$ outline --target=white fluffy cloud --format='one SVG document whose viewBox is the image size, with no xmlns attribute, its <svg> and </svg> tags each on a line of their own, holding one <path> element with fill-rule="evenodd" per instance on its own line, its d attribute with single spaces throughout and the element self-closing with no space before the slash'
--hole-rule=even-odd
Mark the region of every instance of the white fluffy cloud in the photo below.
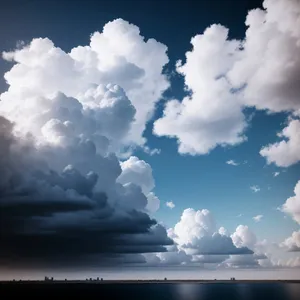
<svg viewBox="0 0 300 300">
<path fill-rule="evenodd" d="M 254 247 L 257 241 L 255 234 L 250 230 L 248 226 L 243 225 L 239 225 L 236 229 L 236 230 L 231 236 L 233 242 L 236 247 L 247 247 L 251 249 L 254 249 Z"/>
<path fill-rule="evenodd" d="M 180 221 L 175 225 L 173 229 L 168 232 L 170 237 L 174 240 L 180 249 L 191 255 L 218 255 L 241 254 L 248 254 L 253 253 L 244 245 L 235 246 L 231 237 L 227 236 L 225 228 L 220 228 L 219 232 L 217 232 L 216 224 L 211 212 L 205 209 L 196 211 L 190 208 L 183 211 Z"/>
<path fill-rule="evenodd" d="M 263 216 L 264 215 L 257 215 L 252 218 L 255 222 L 260 222 L 262 220 Z"/>
<path fill-rule="evenodd" d="M 179 152 L 183 154 L 188 153 L 193 155 L 198 154 L 204 154 L 209 152 L 218 145 L 236 145 L 244 140 L 243 132 L 245 128 L 246 124 L 238 96 L 230 91 L 230 84 L 224 76 L 233 65 L 234 61 L 232 54 L 239 45 L 239 41 L 228 41 L 228 30 L 224 27 L 220 25 L 211 25 L 203 34 L 193 37 L 191 41 L 193 47 L 192 51 L 186 53 L 186 64 L 177 63 L 177 71 L 184 76 L 187 88 L 191 91 L 191 95 L 184 98 L 182 102 L 175 100 L 169 101 L 165 107 L 163 117 L 154 123 L 154 133 L 160 136 L 164 135 L 177 138 L 179 146 Z"/>
<path fill-rule="evenodd" d="M 140 186 L 144 194 L 148 194 L 154 187 L 155 185 L 152 173 L 152 169 L 150 165 L 144 161 L 140 160 L 136 157 L 135 156 L 131 156 L 127 161 L 121 162 L 122 173 L 121 174 L 118 178 L 118 182 L 122 183 L 123 184 L 130 183 L 130 182 Z"/>
<path fill-rule="evenodd" d="M 240 53 L 236 63 L 229 73 L 229 79 L 235 87 L 246 86 L 243 92 L 243 100 L 246 105 L 250 106 L 254 106 L 259 109 L 267 109 L 275 112 L 284 111 L 297 111 L 300 107 L 300 102 L 299 95 L 300 93 L 298 81 L 300 70 L 300 58 L 299 54 L 300 34 L 300 8 L 298 0 L 265 0 L 263 4 L 265 10 L 256 9 L 249 12 L 246 21 L 247 28 L 243 49 Z"/>
<path fill-rule="evenodd" d="M 132 183 L 140 187 L 145 195 L 147 196 L 147 200 L 148 204 L 147 203 L 146 209 L 151 212 L 154 212 L 158 210 L 160 205 L 160 201 L 158 197 L 152 191 L 155 186 L 154 179 L 152 173 L 152 169 L 150 165 L 144 161 L 139 159 L 135 156 L 131 156 L 128 160 L 121 162 L 122 173 L 120 175 L 117 179 L 117 183 L 118 182 L 122 184 L 127 184 Z"/>
<path fill-rule="evenodd" d="M 225 162 L 227 163 L 226 164 L 234 166 L 238 166 L 240 164 L 233 160 L 229 160 Z"/>
<path fill-rule="evenodd" d="M 228 39 L 228 29 L 220 25 L 213 25 L 206 29 L 203 34 L 196 35 L 191 41 L 193 49 L 186 53 L 186 61 L 183 65 L 180 61 L 177 66 L 177 72 L 183 75 L 190 95 L 184 98 L 182 102 L 173 99 L 167 103 L 162 118 L 156 121 L 154 125 L 154 131 L 157 135 L 177 138 L 179 146 L 179 152 L 195 155 L 208 153 L 217 146 L 235 145 L 245 140 L 244 133 L 246 122 L 242 111 L 244 107 L 253 107 L 257 109 L 278 112 L 286 111 L 296 113 L 300 111 L 300 93 L 298 81 L 300 70 L 300 57 L 299 53 L 300 37 L 300 6 L 297 0 L 265 0 L 263 4 L 264 9 L 255 9 L 249 12 L 246 19 L 247 29 L 244 40 L 240 41 Z M 286 160 L 295 161 L 295 151 L 294 154 Z M 296 141 L 298 135 L 289 138 Z"/>
<path fill-rule="evenodd" d="M 300 231 L 296 231 L 292 233 L 291 237 L 288 237 L 282 244 L 281 242 L 281 247 L 283 247 L 287 249 L 289 251 L 300 251 Z"/>
<path fill-rule="evenodd" d="M 111 99 L 104 104 L 103 98 L 103 90 L 99 91 L 97 87 L 99 84 L 106 85 L 112 83 L 122 87 L 136 111 L 135 117 L 130 129 L 124 138 L 127 143 L 142 145 L 145 141 L 142 136 L 146 123 L 151 117 L 156 103 L 170 84 L 162 73 L 163 66 L 169 62 L 166 53 L 167 47 L 153 39 L 145 40 L 141 35 L 138 27 L 121 19 L 117 19 L 105 25 L 102 32 L 95 32 L 91 37 L 90 46 L 79 46 L 74 48 L 68 53 L 57 47 L 48 39 L 33 39 L 30 44 L 12 52 L 3 53 L 3 58 L 16 62 L 12 69 L 5 74 L 5 78 L 9 86 L 9 91 L 1 95 L 1 100 L 15 103 L 8 108 L 11 119 L 23 110 L 24 104 L 19 108 L 18 104 L 22 102 L 32 102 L 32 98 L 47 97 L 51 94 L 59 92 L 63 93 L 68 97 L 75 97 L 85 104 L 99 105 L 99 103 L 109 106 L 113 104 Z M 118 115 L 122 119 L 123 115 Z"/>
<path fill-rule="evenodd" d="M 171 201 L 167 202 L 166 201 L 166 206 L 170 208 L 171 209 L 173 209 L 175 206 L 175 204 Z"/>
<path fill-rule="evenodd" d="M 268 163 L 274 163 L 280 167 L 287 167 L 292 165 L 300 161 L 300 119 L 292 119 L 289 123 L 287 127 L 284 128 L 280 134 L 281 137 L 285 139 L 281 141 L 264 147 L 263 147 L 260 152 L 261 155 L 266 158 Z"/>
<path fill-rule="evenodd" d="M 286 213 L 290 215 L 299 225 L 300 223 L 300 180 L 299 180 L 296 185 L 294 189 L 294 196 L 287 199 L 285 203 L 282 205 L 281 210 Z"/>
</svg>

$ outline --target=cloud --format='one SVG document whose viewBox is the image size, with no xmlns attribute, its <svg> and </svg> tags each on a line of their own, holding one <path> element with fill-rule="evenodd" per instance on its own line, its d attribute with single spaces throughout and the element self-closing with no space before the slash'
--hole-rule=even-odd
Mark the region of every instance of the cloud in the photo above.
<svg viewBox="0 0 300 300">
<path fill-rule="evenodd" d="M 240 164 L 238 163 L 233 160 L 229 160 L 225 162 L 227 163 L 226 164 L 234 166 L 238 166 Z"/>
<path fill-rule="evenodd" d="M 300 58 L 298 51 L 300 38 L 299 23 L 300 8 L 297 0 L 286 1 L 284 0 L 265 0 L 263 3 L 264 10 L 259 9 L 255 9 L 249 12 L 246 21 L 248 28 L 246 32 L 246 36 L 240 56 L 232 69 L 229 73 L 229 78 L 235 87 L 239 87 L 246 84 L 246 88 L 243 91 L 243 98 L 246 105 L 250 106 L 254 106 L 258 109 L 267 109 L 274 112 L 287 111 L 295 111 L 300 108 L 298 79 L 300 70 Z"/>
<path fill-rule="evenodd" d="M 280 134 L 280 138 L 281 137 L 285 139 L 281 141 L 264 147 L 260 150 L 260 155 L 266 158 L 269 164 L 274 163 L 280 167 L 287 167 L 297 163 L 300 161 L 300 120 L 296 119 L 291 119 L 288 126 L 284 128 Z"/>
<path fill-rule="evenodd" d="M 252 219 L 256 222 L 260 222 L 263 217 L 263 215 L 256 215 L 258 216 L 254 216 Z"/>
<path fill-rule="evenodd" d="M 275 177 L 279 176 L 280 174 L 280 172 L 274 172 L 273 175 Z"/>
<path fill-rule="evenodd" d="M 118 182 L 124 185 L 129 184 L 134 184 L 140 187 L 142 191 L 147 197 L 147 204 L 146 209 L 150 212 L 154 212 L 158 210 L 160 206 L 160 202 L 159 198 L 155 195 L 153 191 L 152 191 L 155 186 L 154 178 L 153 178 L 151 166 L 143 160 L 141 160 L 134 156 L 131 156 L 128 160 L 121 162 L 122 173 L 120 175 L 117 179 L 117 183 Z"/>
<path fill-rule="evenodd" d="M 219 267 L 230 268 L 257 268 L 260 266 L 258 261 L 254 255 L 231 255 L 231 256 L 219 265 Z"/>
<path fill-rule="evenodd" d="M 155 148 L 152 149 L 147 146 L 143 146 L 143 148 L 141 149 L 143 149 L 145 153 L 149 154 L 150 156 L 157 155 L 161 153 L 161 149 Z"/>
<path fill-rule="evenodd" d="M 223 227 L 220 227 L 218 231 L 219 234 L 222 235 L 228 235 L 228 231 Z"/>
<path fill-rule="evenodd" d="M 234 246 L 232 238 L 226 235 L 224 230 L 221 230 L 221 233 L 217 232 L 215 221 L 210 211 L 205 209 L 196 211 L 190 208 L 184 210 L 178 223 L 174 227 L 174 228 L 168 231 L 169 236 L 173 239 L 178 246 L 180 250 L 184 250 L 188 255 L 218 255 L 241 254 L 252 254 L 253 252 L 245 246 Z"/>
<path fill-rule="evenodd" d="M 122 173 L 120 175 L 117 179 L 117 181 L 123 184 L 132 183 L 133 183 L 141 187 L 142 191 L 146 194 L 147 194 L 153 189 L 155 185 L 152 173 L 152 169 L 150 165 L 144 161 L 140 160 L 136 157 L 135 156 L 131 156 L 127 161 L 121 162 Z"/>
<path fill-rule="evenodd" d="M 186 87 L 190 94 L 181 101 L 172 99 L 166 104 L 162 118 L 158 119 L 154 124 L 154 133 L 160 136 L 166 136 L 177 139 L 179 146 L 178 151 L 182 154 L 200 155 L 208 153 L 218 146 L 232 146 L 237 145 L 246 140 L 244 133 L 248 122 L 243 113 L 244 107 L 253 107 L 259 110 L 266 110 L 272 112 L 288 112 L 295 115 L 300 113 L 299 88 L 300 61 L 299 50 L 300 38 L 299 23 L 300 7 L 297 0 L 264 0 L 262 9 L 254 9 L 248 12 L 245 23 L 247 27 L 244 40 L 228 39 L 228 29 L 223 26 L 214 24 L 209 27 L 201 34 L 194 36 L 191 40 L 192 50 L 186 53 L 186 63 L 179 61 L 177 65 L 177 72 L 184 77 Z M 264 156 L 270 156 L 269 161 L 278 160 L 280 165 L 289 165 L 299 160 L 296 146 L 292 147 L 285 142 L 280 148 L 290 151 L 292 156 L 277 154 L 277 143 L 268 153 L 268 148 L 260 153 Z M 297 140 L 297 134 L 293 133 L 292 140 Z"/>
<path fill-rule="evenodd" d="M 246 126 L 246 123 L 238 97 L 235 93 L 232 93 L 230 84 L 223 75 L 233 66 L 234 58 L 232 55 L 236 48 L 240 48 L 240 42 L 233 40 L 228 42 L 228 29 L 220 25 L 213 25 L 208 28 L 203 33 L 192 38 L 191 42 L 193 49 L 186 53 L 186 62 L 183 64 L 180 60 L 177 64 L 177 72 L 184 77 L 186 87 L 190 91 L 190 95 L 184 98 L 182 102 L 176 100 L 172 100 L 167 103 L 163 113 L 163 117 L 155 121 L 153 130 L 156 135 L 161 136 L 167 136 L 177 138 L 179 146 L 178 151 L 182 154 L 206 154 L 219 145 L 235 145 L 241 143 L 245 138 L 243 134 Z"/>
<path fill-rule="evenodd" d="M 147 205 L 146 207 L 147 211 L 151 212 L 151 213 L 155 212 L 159 209 L 160 205 L 160 201 L 158 197 L 152 192 L 150 192 L 147 196 Z"/>
<path fill-rule="evenodd" d="M 250 230 L 248 226 L 243 225 L 239 225 L 236 229 L 236 230 L 231 236 L 233 242 L 236 247 L 247 247 L 253 250 L 256 243 L 257 240 L 255 234 Z"/>
<path fill-rule="evenodd" d="M 300 224 L 300 180 L 299 180 L 296 185 L 294 189 L 294 196 L 287 199 L 285 203 L 282 205 L 281 210 L 286 213 L 290 215 L 293 219 L 295 221 L 299 224 Z"/>
<path fill-rule="evenodd" d="M 131 183 L 122 185 L 115 181 L 122 169 L 117 160 L 110 157 L 103 157 L 98 154 L 94 157 L 85 156 L 87 163 L 92 159 L 99 164 L 102 171 L 98 173 L 93 170 L 82 175 L 83 168 L 78 169 L 74 166 L 68 165 L 60 173 L 50 168 L 47 162 L 43 160 L 44 154 L 49 148 L 36 147 L 30 139 L 21 138 L 13 135 L 13 124 L 1 116 L 0 121 L 0 167 L 2 171 L 0 181 L 1 233 L 0 237 L 1 243 L 0 255 L 1 261 L 7 266 L 20 268 L 25 267 L 32 269 L 47 265 L 53 267 L 70 266 L 75 267 L 79 264 L 86 264 L 101 265 L 104 261 L 112 263 L 127 260 L 126 255 L 150 252 L 161 252 L 165 251 L 164 245 L 172 244 L 172 240 L 168 238 L 165 228 L 158 224 L 146 214 L 147 199 L 139 187 Z M 76 166 L 76 160 L 69 156 L 69 161 L 73 161 Z M 102 259 L 110 253 L 110 260 Z M 60 154 L 61 149 L 57 149 L 56 155 Z M 112 173 L 117 170 L 117 174 L 112 177 Z M 103 179 L 105 183 L 104 187 L 101 183 Z M 54 152 L 57 148 L 51 148 Z"/>
<path fill-rule="evenodd" d="M 168 82 L 162 72 L 162 68 L 168 61 L 165 46 L 152 39 L 146 41 L 140 36 L 138 27 L 119 19 L 105 25 L 102 33 L 93 33 L 89 46 L 73 48 L 69 54 L 57 47 L 48 39 L 33 39 L 29 45 L 21 45 L 20 49 L 2 55 L 15 63 L 4 76 L 10 88 L 0 96 L 0 114 L 4 116 L 0 121 L 0 161 L 1 177 L 0 182 L 1 238 L 0 261 L 8 266 L 33 269 L 47 265 L 53 268 L 125 263 L 146 262 L 141 253 L 166 251 L 165 245 L 173 244 L 165 229 L 147 214 L 159 207 L 159 200 L 152 191 L 154 184 L 151 166 L 135 157 L 130 157 L 127 161 L 120 163 L 118 157 L 125 150 L 136 145 L 143 145 L 145 140 L 142 136 L 146 123 L 151 117 L 155 104 L 168 86 Z"/>
<path fill-rule="evenodd" d="M 256 185 L 252 186 L 250 186 L 250 189 L 255 193 L 259 192 L 260 191 L 260 187 Z"/>
<path fill-rule="evenodd" d="M 18 116 L 22 116 L 24 105 L 18 105 L 33 97 L 46 97 L 50 94 L 61 92 L 67 96 L 79 99 L 83 104 L 104 105 L 108 107 L 114 104 L 113 99 L 105 101 L 101 100 L 104 92 L 96 88 L 100 84 L 105 86 L 111 83 L 121 86 L 124 90 L 136 112 L 134 120 L 131 124 L 130 129 L 122 139 L 127 144 L 144 145 L 145 139 L 142 135 L 147 122 L 152 116 L 155 105 L 169 85 L 166 76 L 162 74 L 163 67 L 169 62 L 166 53 L 167 47 L 153 39 L 146 40 L 141 35 L 138 27 L 121 19 L 117 19 L 106 24 L 101 32 L 96 32 L 91 35 L 89 46 L 77 46 L 68 53 L 57 47 L 47 38 L 33 39 L 29 45 L 23 45 L 14 51 L 3 53 L 3 58 L 17 63 L 4 75 L 10 89 L 1 95 L 1 99 L 14 103 L 7 107 L 10 119 L 17 120 Z M 115 123 L 107 124 L 107 129 L 116 125 L 122 127 L 120 123 L 125 112 L 121 109 L 122 115 L 120 119 L 114 118 Z M 29 117 L 25 114 L 23 118 Z M 25 126 L 24 130 L 29 129 Z"/>
<path fill-rule="evenodd" d="M 175 205 L 171 200 L 170 202 L 166 202 L 166 206 L 170 208 L 171 209 L 172 209 L 176 206 Z"/>
<path fill-rule="evenodd" d="M 300 251 L 300 231 L 294 231 L 291 236 L 292 237 L 288 237 L 285 241 L 280 244 L 280 246 L 285 248 L 289 251 L 293 252 L 296 251 Z"/>
</svg>

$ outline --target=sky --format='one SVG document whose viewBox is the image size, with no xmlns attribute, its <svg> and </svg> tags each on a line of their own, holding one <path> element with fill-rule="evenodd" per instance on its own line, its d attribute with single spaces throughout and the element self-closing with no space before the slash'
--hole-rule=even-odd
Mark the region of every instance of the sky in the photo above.
<svg viewBox="0 0 300 300">
<path fill-rule="evenodd" d="M 2 5 L 0 13 L 0 49 L 2 56 L 0 63 L 0 190 L 1 223 L 0 278 L 32 277 L 49 272 L 71 276 L 89 275 L 99 271 L 131 277 L 157 277 L 162 270 L 171 276 L 184 269 L 186 279 L 200 270 L 210 276 L 219 278 L 233 270 L 250 279 L 258 272 L 272 278 L 275 268 L 283 278 L 300 278 L 300 91 L 299 87 L 300 61 L 300 4 L 298 0 L 229 1 L 157 1 L 153 0 L 129 1 L 57 1 L 13 0 Z"/>
</svg>

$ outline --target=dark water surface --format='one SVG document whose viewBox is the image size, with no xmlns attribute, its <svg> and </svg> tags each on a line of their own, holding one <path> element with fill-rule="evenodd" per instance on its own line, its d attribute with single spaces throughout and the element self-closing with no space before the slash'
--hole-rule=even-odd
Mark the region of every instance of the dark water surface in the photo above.
<svg viewBox="0 0 300 300">
<path fill-rule="evenodd" d="M 25 297 L 39 296 L 44 297 L 48 296 L 52 297 L 67 296 L 85 299 L 91 299 L 88 297 L 92 296 L 96 299 L 157 300 L 238 300 L 300 300 L 300 284 L 294 283 L 215 283 L 208 284 L 192 283 L 170 283 L 120 284 L 113 284 L 53 284 L 49 285 L 45 284 L 26 284 L 17 286 L 3 285 L 0 288 L 0 295 L 6 296 L 4 299 L 17 293 L 21 294 Z"/>
</svg>

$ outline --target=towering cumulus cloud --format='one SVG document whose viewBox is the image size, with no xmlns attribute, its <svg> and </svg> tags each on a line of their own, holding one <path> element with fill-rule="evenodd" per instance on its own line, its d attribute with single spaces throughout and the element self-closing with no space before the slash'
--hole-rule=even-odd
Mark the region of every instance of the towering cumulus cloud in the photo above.
<svg viewBox="0 0 300 300">
<path fill-rule="evenodd" d="M 169 101 L 166 106 L 162 118 L 155 122 L 154 131 L 157 135 L 163 135 L 177 138 L 179 145 L 179 153 L 204 154 L 209 152 L 218 145 L 234 145 L 246 140 L 243 133 L 247 123 L 243 114 L 243 108 L 248 107 L 275 112 L 289 112 L 292 116 L 289 126 L 284 130 L 283 135 L 290 141 L 272 145 L 263 149 L 261 154 L 267 158 L 268 162 L 274 162 L 281 166 L 287 166 L 299 161 L 297 141 L 299 135 L 296 131 L 298 121 L 293 121 L 300 112 L 299 82 L 300 68 L 300 57 L 299 53 L 300 41 L 300 6 L 298 0 L 264 0 L 263 5 L 264 9 L 256 9 L 249 12 L 246 21 L 247 30 L 244 39 L 239 41 L 228 38 L 228 29 L 220 25 L 212 25 L 201 34 L 194 36 L 191 41 L 193 49 L 186 53 L 186 63 L 178 62 L 177 71 L 183 75 L 186 86 L 190 93 L 182 102 L 175 100 Z M 289 159 L 284 158 L 286 151 L 290 153 Z"/>
<path fill-rule="evenodd" d="M 19 103 L 36 96 L 42 97 L 59 91 L 69 97 L 75 97 L 83 103 L 99 101 L 98 85 L 117 84 L 123 88 L 136 111 L 135 117 L 131 127 L 125 139 L 127 143 L 144 144 L 144 139 L 142 135 L 146 123 L 152 115 L 155 104 L 160 98 L 164 90 L 168 88 L 169 84 L 162 72 L 163 67 L 169 61 L 166 53 L 167 47 L 153 39 L 145 40 L 139 33 L 139 28 L 121 19 L 117 19 L 105 25 L 102 32 L 95 32 L 91 37 L 90 46 L 78 46 L 67 53 L 55 46 L 51 40 L 41 38 L 32 40 L 30 44 L 12 52 L 6 52 L 2 55 L 5 59 L 17 62 L 10 71 L 5 74 L 5 78 L 10 87 L 8 92 L 2 95 L 0 99 L 12 102 Z M 11 104 L 8 111 L 13 109 Z"/>
<path fill-rule="evenodd" d="M 28 45 L 16 51 L 3 53 L 4 58 L 17 62 L 5 76 L 10 89 L 1 95 L 0 110 L 0 202 L 1 242 L 0 257 L 1 265 L 36 268 L 45 266 L 60 267 L 87 265 L 97 266 L 128 262 L 133 263 L 146 262 L 142 253 L 167 251 L 164 246 L 173 244 L 165 229 L 149 216 L 149 211 L 155 211 L 159 205 L 159 200 L 152 191 L 154 185 L 151 166 L 133 156 L 121 164 L 116 155 L 127 145 L 143 145 L 143 130 L 156 102 L 168 84 L 161 72 L 163 66 L 168 60 L 165 46 L 153 40 L 144 41 L 137 27 L 122 20 L 116 20 L 105 25 L 103 32 L 92 34 L 90 46 L 74 48 L 69 54 L 54 46 L 50 39 L 35 39 Z M 140 171 L 141 178 L 134 173 Z"/>
</svg>

